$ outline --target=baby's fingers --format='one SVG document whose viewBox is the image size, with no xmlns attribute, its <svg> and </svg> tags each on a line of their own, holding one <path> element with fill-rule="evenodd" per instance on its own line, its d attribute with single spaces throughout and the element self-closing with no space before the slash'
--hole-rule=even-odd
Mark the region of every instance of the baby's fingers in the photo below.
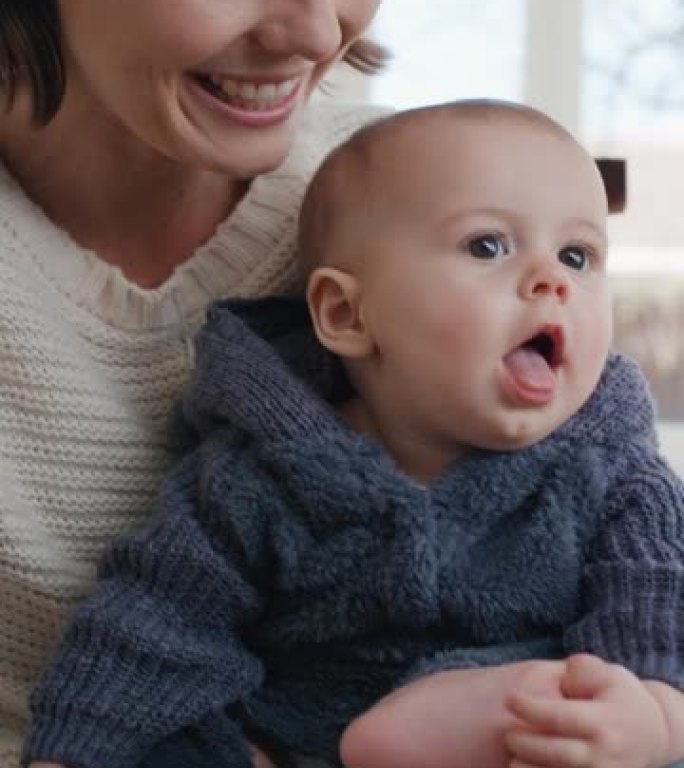
<svg viewBox="0 0 684 768">
<path fill-rule="evenodd" d="M 561 680 L 561 686 L 564 696 L 574 699 L 591 699 L 598 696 L 615 681 L 614 671 L 612 666 L 598 657 L 588 654 L 576 654 L 568 659 L 566 663 L 566 671 Z"/>
<path fill-rule="evenodd" d="M 507 748 L 513 757 L 509 767 L 526 766 L 556 768 L 591 768 L 592 762 L 591 750 L 587 742 L 576 739 L 535 733 L 521 729 L 510 730 L 504 739 Z"/>
<path fill-rule="evenodd" d="M 515 758 L 508 762 L 508 768 L 544 768 L 546 767 L 533 765 Z"/>
<path fill-rule="evenodd" d="M 508 698 L 506 703 L 510 712 L 525 723 L 532 730 L 541 733 L 566 737 L 576 739 L 591 739 L 596 733 L 596 708 L 592 702 L 552 698 L 513 693 Z"/>
</svg>

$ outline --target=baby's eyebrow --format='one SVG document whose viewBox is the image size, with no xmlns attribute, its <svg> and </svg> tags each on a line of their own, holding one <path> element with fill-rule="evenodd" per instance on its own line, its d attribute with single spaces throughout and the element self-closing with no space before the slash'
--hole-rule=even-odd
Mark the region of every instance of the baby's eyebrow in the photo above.
<svg viewBox="0 0 684 768">
<path fill-rule="evenodd" d="M 590 231 L 593 236 L 600 240 L 603 244 L 607 244 L 608 239 L 606 229 L 592 220 L 583 218 L 578 218 L 572 219 L 568 222 L 572 229 L 582 229 Z"/>
<path fill-rule="evenodd" d="M 451 227 L 460 225 L 463 221 L 467 221 L 479 218 L 497 220 L 508 219 L 513 215 L 511 211 L 504 208 L 496 207 L 481 207 L 477 208 L 471 208 L 453 211 L 447 214 L 438 221 L 438 228 L 447 230 Z"/>
</svg>

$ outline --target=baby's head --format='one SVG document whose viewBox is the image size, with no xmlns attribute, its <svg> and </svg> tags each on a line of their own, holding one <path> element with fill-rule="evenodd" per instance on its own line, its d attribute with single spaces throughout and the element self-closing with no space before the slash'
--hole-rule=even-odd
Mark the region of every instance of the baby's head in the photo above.
<svg viewBox="0 0 684 768">
<path fill-rule="evenodd" d="M 301 211 L 300 250 L 309 274 L 307 296 L 316 332 L 322 344 L 343 358 L 359 396 L 354 418 L 362 428 L 384 441 L 405 468 L 419 475 L 433 475 L 467 446 L 506 451 L 526 446 L 545 438 L 579 409 L 595 388 L 607 355 L 612 330 L 610 302 L 605 271 L 607 206 L 604 186 L 593 159 L 563 128 L 541 113 L 523 106 L 487 101 L 465 101 L 404 112 L 364 128 L 329 156 L 312 182 Z"/>
</svg>

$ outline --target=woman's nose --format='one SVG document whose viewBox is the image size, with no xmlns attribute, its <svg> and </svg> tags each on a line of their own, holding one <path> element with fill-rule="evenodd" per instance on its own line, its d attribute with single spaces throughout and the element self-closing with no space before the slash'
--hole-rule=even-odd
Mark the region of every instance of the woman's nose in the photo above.
<svg viewBox="0 0 684 768">
<path fill-rule="evenodd" d="M 338 11 L 339 0 L 274 0 L 273 9 L 268 18 L 261 23 L 255 33 L 261 46 L 271 52 L 293 56 L 298 56 L 313 62 L 320 62 L 331 58 L 338 54 L 343 44 L 343 33 Z"/>
<path fill-rule="evenodd" d="M 569 278 L 566 267 L 556 260 L 544 259 L 534 263 L 525 271 L 521 279 L 519 292 L 522 298 L 530 300 L 553 297 L 563 303 L 568 299 L 570 288 Z"/>
</svg>

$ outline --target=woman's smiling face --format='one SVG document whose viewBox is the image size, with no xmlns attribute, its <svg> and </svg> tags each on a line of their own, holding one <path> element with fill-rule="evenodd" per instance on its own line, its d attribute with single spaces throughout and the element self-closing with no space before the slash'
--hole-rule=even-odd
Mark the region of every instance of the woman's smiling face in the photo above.
<svg viewBox="0 0 684 768">
<path fill-rule="evenodd" d="M 91 115 L 119 126 L 146 145 L 182 163 L 208 168 L 246 179 L 278 165 L 289 151 L 305 102 L 330 66 L 368 26 L 381 0 L 143 0 L 60 0 L 69 96 L 78 100 Z"/>
</svg>

